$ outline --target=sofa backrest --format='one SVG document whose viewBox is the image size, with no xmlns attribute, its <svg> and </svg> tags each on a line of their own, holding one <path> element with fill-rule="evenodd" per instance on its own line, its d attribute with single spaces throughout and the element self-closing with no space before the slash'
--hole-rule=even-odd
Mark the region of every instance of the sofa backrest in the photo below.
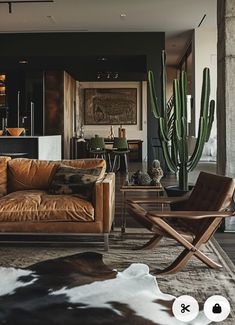
<svg viewBox="0 0 235 325">
<path fill-rule="evenodd" d="M 46 190 L 48 189 L 53 176 L 57 168 L 62 164 L 77 168 L 92 168 L 101 167 L 103 168 L 101 178 L 105 172 L 106 164 L 105 160 L 101 159 L 84 159 L 74 160 L 52 161 L 47 161 L 32 159 L 20 158 L 8 161 L 7 178 L 7 184 L 8 192 L 11 192 L 23 190 L 31 190 L 35 189 L 42 190 Z"/>
<path fill-rule="evenodd" d="M 7 164 L 11 159 L 12 158 L 8 157 L 1 156 L 0 159 L 0 197 L 6 195 L 7 193 Z"/>
</svg>

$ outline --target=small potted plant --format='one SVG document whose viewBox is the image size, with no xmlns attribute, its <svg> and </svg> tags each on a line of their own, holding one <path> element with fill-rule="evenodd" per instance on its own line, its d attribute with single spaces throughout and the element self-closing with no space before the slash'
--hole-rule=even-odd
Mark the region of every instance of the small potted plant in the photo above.
<svg viewBox="0 0 235 325">
<path fill-rule="evenodd" d="M 205 144 L 209 139 L 214 118 L 215 102 L 214 100 L 210 100 L 210 73 L 209 68 L 204 68 L 203 75 L 203 79 L 201 97 L 201 103 L 198 134 L 194 150 L 191 156 L 189 158 L 188 151 L 187 118 L 187 104 L 186 96 L 187 76 L 185 71 L 181 71 L 179 78 L 173 81 L 173 103 L 172 108 L 167 107 L 166 94 L 166 58 L 165 51 L 162 51 L 162 73 L 161 77 L 162 89 L 162 107 L 159 109 L 154 83 L 154 78 L 152 70 L 148 72 L 148 87 L 150 96 L 152 112 L 154 116 L 159 122 L 159 136 L 161 143 L 165 160 L 170 171 L 178 174 L 178 181 L 179 179 L 178 189 L 184 193 L 184 192 L 188 191 L 188 173 L 194 169 L 199 161 Z"/>
</svg>

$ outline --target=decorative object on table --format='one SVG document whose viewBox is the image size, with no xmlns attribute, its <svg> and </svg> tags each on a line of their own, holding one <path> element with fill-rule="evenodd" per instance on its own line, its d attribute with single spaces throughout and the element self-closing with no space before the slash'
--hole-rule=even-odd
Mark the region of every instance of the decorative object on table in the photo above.
<svg viewBox="0 0 235 325">
<path fill-rule="evenodd" d="M 83 125 L 81 122 L 79 133 L 79 137 L 80 139 L 84 139 L 84 130 Z"/>
<path fill-rule="evenodd" d="M 4 133 L 4 130 L 0 130 L 0 135 L 1 137 Z"/>
<path fill-rule="evenodd" d="M 158 105 L 158 101 L 154 85 L 154 78 L 152 70 L 148 72 L 148 86 L 150 95 L 152 111 L 154 116 L 159 122 L 159 133 L 165 159 L 170 171 L 179 174 L 179 190 L 188 191 L 188 173 L 194 169 L 200 159 L 204 145 L 209 139 L 214 118 L 215 102 L 214 100 L 209 100 L 210 94 L 210 75 L 209 68 L 204 68 L 203 75 L 203 79 L 201 99 L 201 106 L 197 139 L 193 154 L 189 158 L 188 154 L 187 133 L 187 89 L 187 76 L 185 71 L 181 71 L 179 80 L 175 79 L 173 82 L 173 106 L 168 107 L 166 100 L 166 58 L 165 51 L 162 51 L 162 79 L 161 77 L 163 100 L 163 107 L 160 109 Z"/>
<path fill-rule="evenodd" d="M 25 132 L 25 128 L 6 128 L 6 130 L 9 134 L 11 136 L 19 136 L 23 133 Z"/>
<path fill-rule="evenodd" d="M 158 160 L 153 160 L 152 165 L 152 166 L 148 171 L 148 173 L 152 180 L 152 183 L 155 185 L 160 184 L 160 181 L 163 176 L 164 176 L 163 171 L 160 165 L 160 161 Z"/>
<path fill-rule="evenodd" d="M 111 124 L 115 125 L 122 124 L 137 124 L 137 88 L 98 88 L 96 89 L 93 88 L 89 89 L 84 89 L 84 120 L 86 125 L 104 125 Z"/>
<path fill-rule="evenodd" d="M 120 125 L 119 129 L 118 127 L 118 134 L 119 138 L 126 138 L 126 129 L 121 126 L 123 125 Z"/>
<path fill-rule="evenodd" d="M 110 129 L 110 131 L 108 137 L 108 138 L 113 140 L 115 136 L 113 127 L 111 124 Z"/>
<path fill-rule="evenodd" d="M 137 171 L 133 174 L 132 175 L 130 181 L 131 184 L 136 185 L 151 185 L 152 181 L 152 180 L 148 173 L 143 172 L 140 170 Z"/>
</svg>

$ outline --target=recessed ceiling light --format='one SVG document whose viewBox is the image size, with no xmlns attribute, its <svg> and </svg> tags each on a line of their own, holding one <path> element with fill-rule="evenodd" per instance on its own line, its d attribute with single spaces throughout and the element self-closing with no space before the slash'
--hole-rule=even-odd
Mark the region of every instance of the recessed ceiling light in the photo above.
<svg viewBox="0 0 235 325">
<path fill-rule="evenodd" d="M 121 13 L 120 16 L 121 19 L 125 19 L 127 15 L 125 14 L 127 13 Z"/>
<path fill-rule="evenodd" d="M 46 18 L 50 21 L 55 23 L 56 21 L 54 17 L 55 16 L 49 15 L 47 15 Z"/>
<path fill-rule="evenodd" d="M 108 60 L 108 58 L 106 57 L 99 57 L 97 60 L 97 61 L 102 62 L 104 62 Z"/>
<path fill-rule="evenodd" d="M 19 62 L 17 63 L 22 64 L 28 64 L 28 61 L 26 60 L 19 60 Z"/>
</svg>

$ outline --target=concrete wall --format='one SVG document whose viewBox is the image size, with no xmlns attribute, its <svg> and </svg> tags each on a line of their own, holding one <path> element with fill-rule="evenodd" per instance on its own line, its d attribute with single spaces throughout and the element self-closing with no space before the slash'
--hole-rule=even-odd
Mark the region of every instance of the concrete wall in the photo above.
<svg viewBox="0 0 235 325">
<path fill-rule="evenodd" d="M 235 0 L 217 0 L 218 42 L 218 83 L 217 102 L 218 132 L 217 169 L 218 173 L 235 178 L 235 147 L 234 143 L 235 135 L 235 93 L 234 89 L 235 79 L 235 32 L 234 34 L 235 26 Z M 225 229 L 228 231 L 235 231 L 235 217 L 231 218 L 226 218 L 225 223 Z"/>
<path fill-rule="evenodd" d="M 234 144 L 235 134 L 235 93 L 234 89 L 235 79 L 235 36 L 234 32 L 235 28 L 235 0 L 222 0 L 218 2 L 218 11 L 217 15 L 218 19 L 218 94 L 217 98 L 218 106 L 217 114 L 218 118 L 218 172 L 235 178 L 235 148 Z"/>
<path fill-rule="evenodd" d="M 205 67 L 210 67 L 211 87 L 211 93 L 210 98 L 216 100 L 217 82 L 217 32 L 216 28 L 206 28 L 200 27 L 194 30 L 193 45 L 193 66 L 194 74 L 193 97 L 194 101 L 195 119 L 195 134 L 197 137 L 198 126 L 200 111 L 201 92 L 203 71 Z M 212 128 L 211 137 L 216 137 L 217 132 L 216 129 L 216 118 Z"/>
</svg>

